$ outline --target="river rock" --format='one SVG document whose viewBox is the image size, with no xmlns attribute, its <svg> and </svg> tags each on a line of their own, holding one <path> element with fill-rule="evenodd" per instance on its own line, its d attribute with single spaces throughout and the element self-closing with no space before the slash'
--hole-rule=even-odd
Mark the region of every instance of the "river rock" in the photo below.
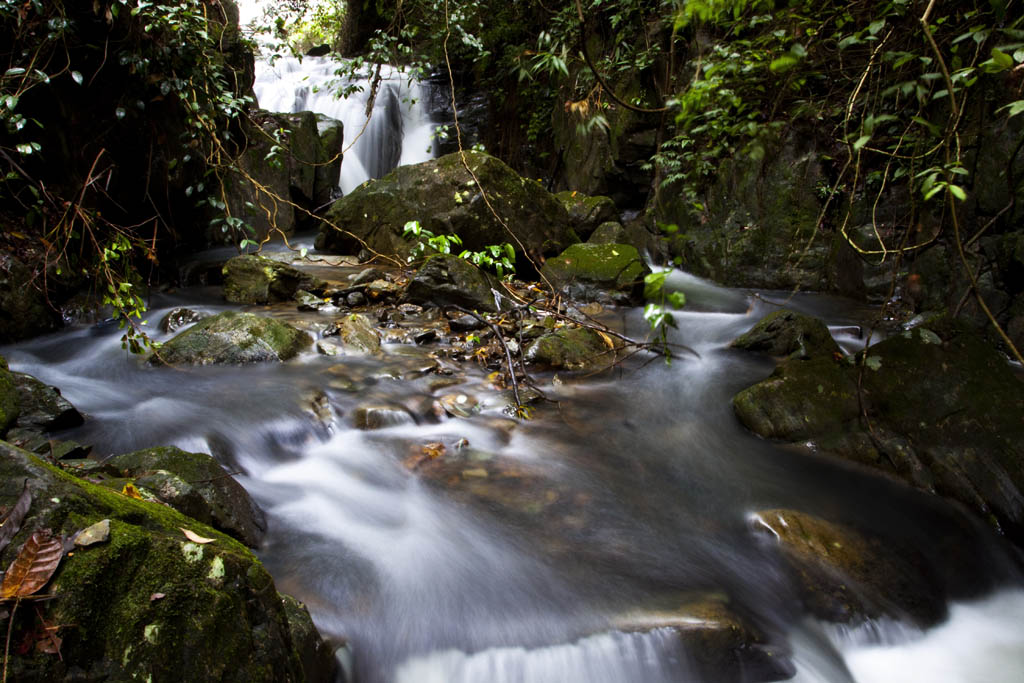
<svg viewBox="0 0 1024 683">
<path fill-rule="evenodd" d="M 61 325 L 60 313 L 48 304 L 45 292 L 41 288 L 42 276 L 34 274 L 30 268 L 8 253 L 0 251 L 0 344 L 7 344 L 58 329 Z"/>
<path fill-rule="evenodd" d="M 472 264 L 454 255 L 434 255 L 427 259 L 408 283 L 405 294 L 405 300 L 412 303 L 429 303 L 437 306 L 456 305 L 469 309 L 493 312 L 498 311 L 489 276 Z"/>
<path fill-rule="evenodd" d="M 224 284 L 224 296 L 229 302 L 247 304 L 265 304 L 292 300 L 300 289 L 321 294 L 326 288 L 326 283 L 295 268 L 261 255 L 240 255 L 229 260 L 223 268 Z"/>
<path fill-rule="evenodd" d="M 759 435 L 784 441 L 814 441 L 820 449 L 891 473 L 919 488 L 953 498 L 973 508 L 1020 544 L 1024 540 L 1024 386 L 1008 367 L 1005 358 L 963 325 L 943 318 L 895 335 L 842 362 L 828 357 L 784 361 L 769 378 L 735 395 L 732 406 L 741 422 Z M 871 428 L 860 418 L 862 408 Z"/>
<path fill-rule="evenodd" d="M 619 211 L 612 199 L 605 196 L 592 196 L 573 191 L 563 191 L 554 195 L 561 202 L 568 212 L 571 227 L 582 240 L 587 240 L 598 226 L 606 222 L 619 220 Z"/>
<path fill-rule="evenodd" d="M 406 254 L 411 246 L 402 236 L 405 223 L 415 220 L 425 229 L 437 235 L 458 234 L 466 250 L 479 251 L 487 246 L 511 242 L 522 260 L 521 243 L 543 256 L 556 254 L 577 239 L 571 229 L 568 214 L 560 202 L 537 182 L 522 177 L 498 159 L 484 153 L 467 151 L 464 157 L 481 185 L 465 170 L 460 153 L 451 154 L 420 164 L 401 166 L 381 179 L 369 181 L 336 202 L 327 212 L 326 219 L 351 236 L 324 224 L 316 240 L 316 249 L 347 254 L 358 250 L 361 244 L 383 254 Z M 484 201 L 481 189 L 486 193 L 488 201 Z"/>
<path fill-rule="evenodd" d="M 597 226 L 587 240 L 591 244 L 626 244 L 630 243 L 629 235 L 621 223 L 614 221 L 606 221 Z"/>
<path fill-rule="evenodd" d="M 284 322 L 254 314 L 227 311 L 203 320 L 165 343 L 151 358 L 151 362 L 171 364 L 183 363 L 196 365 L 233 364 L 288 360 L 313 343 L 309 335 Z"/>
<path fill-rule="evenodd" d="M 933 625 L 946 616 L 944 590 L 923 570 L 924 558 L 907 558 L 905 548 L 895 548 L 881 539 L 860 532 L 855 529 L 794 510 L 772 509 L 758 512 L 752 518 L 751 529 L 766 542 L 776 545 L 799 592 L 805 608 L 816 617 L 834 622 L 849 623 L 886 616 L 901 620 L 909 619 L 924 628 Z"/>
<path fill-rule="evenodd" d="M 75 407 L 61 395 L 59 389 L 44 383 L 32 376 L 24 373 L 11 373 L 18 392 L 19 410 L 17 426 L 23 429 L 45 432 L 62 430 L 81 425 L 85 420 Z"/>
<path fill-rule="evenodd" d="M 361 314 L 350 314 L 336 320 L 333 327 L 324 333 L 324 336 L 337 336 L 346 350 L 359 353 L 378 353 L 381 349 L 381 336 L 367 317 Z"/>
<path fill-rule="evenodd" d="M 573 244 L 557 256 L 546 261 L 542 270 L 542 276 L 547 279 L 556 290 L 563 292 L 572 299 L 586 301 L 605 301 L 621 303 L 637 301 L 643 286 L 643 278 L 650 270 L 643 261 L 635 247 L 625 244 L 586 244 Z"/>
<path fill-rule="evenodd" d="M 9 679 L 28 683 L 59 680 L 246 681 L 331 681 L 334 671 L 328 652 L 304 609 L 286 603 L 261 563 L 245 546 L 218 531 L 165 506 L 132 499 L 71 476 L 6 443 L 0 441 L 0 505 L 13 506 L 26 479 L 33 498 L 29 514 L 4 557 L 5 567 L 29 534 L 42 528 L 67 537 L 104 519 L 111 520 L 108 541 L 76 550 L 63 559 L 46 591 L 60 596 L 31 610 L 20 610 L 12 625 L 15 642 L 35 642 L 32 633 L 42 628 L 39 615 L 58 629 L 61 656 L 24 653 L 12 647 L 7 661 Z M 185 537 L 184 528 L 213 542 L 201 545 Z M 320 668 L 303 669 L 305 662 L 324 663 Z"/>
<path fill-rule="evenodd" d="M 168 312 L 161 320 L 159 324 L 159 329 L 166 333 L 173 333 L 208 316 L 209 315 L 182 307 L 177 307 Z"/>
<path fill-rule="evenodd" d="M 690 600 L 674 609 L 653 611 L 645 610 L 624 614 L 614 620 L 613 625 L 623 632 L 647 632 L 657 629 L 671 629 L 677 633 L 689 663 L 699 675 L 698 679 L 723 683 L 747 681 L 777 681 L 791 679 L 796 671 L 786 648 L 773 643 L 755 626 L 735 612 L 722 597 L 710 595 Z"/>
<path fill-rule="evenodd" d="M 187 515 L 237 538 L 251 547 L 258 546 L 266 529 L 265 516 L 243 487 L 210 455 L 189 452 L 173 447 L 156 447 L 108 458 L 106 464 L 117 469 L 123 477 L 135 479 L 136 486 L 150 490 L 156 498 Z"/>
<path fill-rule="evenodd" d="M 773 356 L 787 356 L 802 359 L 807 359 L 813 356 L 830 356 L 841 351 L 825 324 L 817 318 L 785 309 L 781 309 L 770 314 L 754 325 L 750 330 L 734 340 L 730 345 L 735 348 L 766 353 Z"/>
<path fill-rule="evenodd" d="M 565 327 L 540 336 L 528 347 L 524 356 L 526 361 L 552 369 L 583 370 L 593 370 L 609 366 L 616 360 L 617 340 L 585 327 Z"/>
</svg>

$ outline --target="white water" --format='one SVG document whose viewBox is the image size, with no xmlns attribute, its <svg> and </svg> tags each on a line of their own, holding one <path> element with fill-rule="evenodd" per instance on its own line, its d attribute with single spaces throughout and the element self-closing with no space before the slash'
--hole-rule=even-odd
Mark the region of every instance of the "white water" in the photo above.
<svg viewBox="0 0 1024 683">
<path fill-rule="evenodd" d="M 270 64 L 262 60 L 257 62 L 254 89 L 261 109 L 278 112 L 312 111 L 342 121 L 344 125 L 344 154 L 339 185 L 343 193 L 349 193 L 368 179 L 381 177 L 397 166 L 423 162 L 433 158 L 433 126 L 423 105 L 425 98 L 424 85 L 410 81 L 410 76 L 394 67 L 382 64 L 380 71 L 381 78 L 369 119 L 366 110 L 372 90 L 367 80 L 358 81 L 359 90 L 344 98 L 338 94 L 353 83 L 336 75 L 342 64 L 325 57 L 282 57 Z"/>
</svg>

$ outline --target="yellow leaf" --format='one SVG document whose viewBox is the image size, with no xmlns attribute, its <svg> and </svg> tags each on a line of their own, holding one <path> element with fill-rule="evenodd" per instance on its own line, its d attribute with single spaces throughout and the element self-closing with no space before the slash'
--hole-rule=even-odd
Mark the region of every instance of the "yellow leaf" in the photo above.
<svg viewBox="0 0 1024 683">
<path fill-rule="evenodd" d="M 202 544 L 212 543 L 215 539 L 202 537 L 194 532 L 183 527 L 179 527 L 186 537 L 191 541 L 195 543 Z"/>
<path fill-rule="evenodd" d="M 134 499 L 143 500 L 143 498 L 138 489 L 131 482 L 127 482 L 124 486 L 121 492 L 122 494 Z"/>
<path fill-rule="evenodd" d="M 609 335 L 602 331 L 596 330 L 605 343 L 611 350 L 615 350 L 615 345 L 612 339 Z"/>
</svg>

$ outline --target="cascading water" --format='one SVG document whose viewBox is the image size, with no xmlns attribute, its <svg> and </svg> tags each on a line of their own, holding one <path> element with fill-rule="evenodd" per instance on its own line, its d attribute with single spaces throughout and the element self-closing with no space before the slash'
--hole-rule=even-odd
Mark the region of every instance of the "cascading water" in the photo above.
<svg viewBox="0 0 1024 683">
<path fill-rule="evenodd" d="M 344 125 L 344 154 L 339 185 L 342 193 L 348 193 L 368 179 L 381 177 L 397 166 L 422 162 L 433 158 L 433 125 L 425 108 L 425 86 L 410 79 L 409 75 L 391 66 L 381 65 L 378 73 L 368 73 L 365 78 L 353 81 L 339 76 L 342 64 L 327 57 L 280 57 L 271 64 L 266 61 L 258 61 L 254 89 L 260 107 L 269 111 L 284 112 L 312 111 L 342 121 Z M 373 102 L 369 117 L 366 110 L 372 96 Z"/>
</svg>

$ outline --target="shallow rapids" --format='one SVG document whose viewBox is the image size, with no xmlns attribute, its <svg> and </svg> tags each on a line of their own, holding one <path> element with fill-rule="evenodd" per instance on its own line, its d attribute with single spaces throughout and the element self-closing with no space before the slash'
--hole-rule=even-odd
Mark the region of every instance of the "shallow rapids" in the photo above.
<svg viewBox="0 0 1024 683">
<path fill-rule="evenodd" d="M 210 453 L 233 471 L 267 512 L 270 529 L 260 554 L 280 589 L 305 601 L 324 634 L 348 642 L 358 682 L 606 683 L 721 680 L 701 667 L 701 654 L 675 636 L 679 606 L 705 596 L 728 605 L 764 633 L 771 651 L 791 660 L 799 683 L 926 681 L 1005 683 L 1024 682 L 1024 592 L 1016 553 L 980 521 L 935 497 L 804 449 L 779 447 L 748 434 L 733 417 L 731 395 L 772 372 L 772 360 L 727 348 L 729 343 L 786 297 L 726 290 L 678 273 L 668 285 L 687 292 L 689 309 L 676 313 L 672 341 L 690 347 L 669 364 L 639 355 L 608 373 L 586 378 L 537 374 L 550 403 L 539 405 L 532 421 L 514 420 L 503 412 L 509 399 L 489 384 L 486 370 L 433 359 L 431 347 L 393 341 L 382 356 L 322 356 L 311 350 L 287 365 L 156 369 L 121 351 L 116 324 L 84 326 L 1 350 L 13 367 L 54 385 L 88 417 L 85 426 L 58 436 L 94 444 L 97 457 L 161 444 Z M 950 606 L 948 621 L 925 632 L 891 619 L 842 628 L 809 619 L 769 543 L 752 531 L 757 510 L 787 507 L 859 527 L 924 559 L 931 589 Z M 858 332 L 872 313 L 840 299 L 800 294 L 786 305 L 824 318 L 847 351 L 864 344 Z M 211 313 L 227 309 L 215 290 L 191 289 L 154 300 L 150 327 L 175 305 Z M 431 478 L 414 464 L 426 443 L 462 454 L 457 468 Z M 608 310 L 604 321 L 637 337 L 645 331 L 639 309 Z M 474 398 L 480 409 L 466 417 L 450 417 L 434 403 L 453 392 Z M 258 310 L 316 325 L 318 313 L 296 314 L 293 305 Z M 358 416 L 369 405 L 387 416 L 375 429 L 357 429 Z"/>
</svg>

